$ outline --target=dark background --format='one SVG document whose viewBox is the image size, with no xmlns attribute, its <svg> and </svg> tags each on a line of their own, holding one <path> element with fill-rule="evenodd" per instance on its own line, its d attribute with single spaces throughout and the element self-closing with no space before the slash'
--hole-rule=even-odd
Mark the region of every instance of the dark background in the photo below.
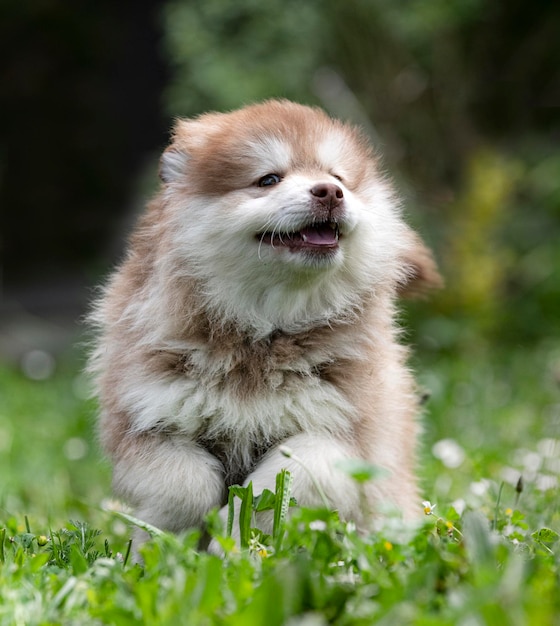
<svg viewBox="0 0 560 626">
<path fill-rule="evenodd" d="M 149 158 L 165 144 L 168 123 L 162 111 L 161 93 L 168 75 L 161 53 L 161 20 L 157 20 L 161 2 L 139 1 L 58 3 L 54 2 L 3 3 L 0 15 L 0 55 L 3 75 L 0 81 L 1 129 L 0 170 L 0 205 L 2 209 L 2 295 L 5 303 L 16 300 L 33 312 L 70 307 L 77 311 L 83 308 L 89 286 L 119 253 L 123 217 L 130 213 L 131 200 Z"/>
</svg>

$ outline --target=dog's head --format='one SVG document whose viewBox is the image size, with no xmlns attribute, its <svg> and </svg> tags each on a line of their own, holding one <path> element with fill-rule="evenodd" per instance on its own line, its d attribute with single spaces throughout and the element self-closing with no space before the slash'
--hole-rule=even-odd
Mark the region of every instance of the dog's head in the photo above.
<svg viewBox="0 0 560 626">
<path fill-rule="evenodd" d="M 177 272 L 186 271 L 200 280 L 208 303 L 219 309 L 219 314 L 254 326 L 291 329 L 340 315 L 359 305 L 365 295 L 406 289 L 429 275 L 422 268 L 432 268 L 432 278 L 437 276 L 430 253 L 402 220 L 398 204 L 366 139 L 354 128 L 328 117 L 323 111 L 283 101 L 270 101 L 225 114 L 207 114 L 193 120 L 178 120 L 172 142 L 162 156 L 160 173 L 163 184 L 163 207 Z"/>
</svg>

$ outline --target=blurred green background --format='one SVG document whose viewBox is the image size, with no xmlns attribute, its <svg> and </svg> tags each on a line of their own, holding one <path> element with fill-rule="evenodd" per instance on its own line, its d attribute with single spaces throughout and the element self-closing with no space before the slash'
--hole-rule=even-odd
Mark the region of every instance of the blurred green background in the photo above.
<svg viewBox="0 0 560 626">
<path fill-rule="evenodd" d="M 475 479 L 514 477 L 516 471 L 557 481 L 560 468 L 545 459 L 558 459 L 560 431 L 560 151 L 560 4 L 551 0 L 494 2 L 479 0 L 268 0 L 188 0 L 61 3 L 55 0 L 24 3 L 7 0 L 0 8 L 0 50 L 5 70 L 0 85 L 0 199 L 3 239 L 0 320 L 0 460 L 0 506 L 8 512 L 27 508 L 94 505 L 109 491 L 108 471 L 97 452 L 93 430 L 94 403 L 84 400 L 87 385 L 81 374 L 83 328 L 80 322 L 94 287 L 120 257 L 127 230 L 156 184 L 157 161 L 174 116 L 192 116 L 209 109 L 225 110 L 268 97 L 285 97 L 324 107 L 329 113 L 365 126 L 404 198 L 408 217 L 435 250 L 447 287 L 425 302 L 405 303 L 403 313 L 421 382 L 430 390 L 423 461 L 427 486 L 449 471 L 449 480 L 437 483 L 442 497 L 453 497 Z M 448 466 L 434 446 L 440 441 L 457 441 L 468 459 Z"/>
</svg>

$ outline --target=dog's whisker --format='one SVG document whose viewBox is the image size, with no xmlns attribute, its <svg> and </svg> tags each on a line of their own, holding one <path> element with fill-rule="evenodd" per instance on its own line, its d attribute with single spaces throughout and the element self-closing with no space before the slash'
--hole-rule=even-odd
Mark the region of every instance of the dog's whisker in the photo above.
<svg viewBox="0 0 560 626">
<path fill-rule="evenodd" d="M 258 260 L 262 260 L 261 251 L 262 253 L 262 246 L 264 242 L 264 239 L 269 232 L 270 232 L 269 227 L 278 219 L 274 215 L 269 217 L 269 218 L 265 223 L 262 229 L 261 235 L 260 235 L 258 248 L 257 253 Z M 272 240 L 271 241 L 272 247 L 274 247 Z"/>
<path fill-rule="evenodd" d="M 261 254 L 262 246 L 264 242 L 264 237 L 266 236 L 266 232 L 263 232 L 260 237 L 259 242 L 257 254 L 259 260 L 262 260 Z"/>
</svg>

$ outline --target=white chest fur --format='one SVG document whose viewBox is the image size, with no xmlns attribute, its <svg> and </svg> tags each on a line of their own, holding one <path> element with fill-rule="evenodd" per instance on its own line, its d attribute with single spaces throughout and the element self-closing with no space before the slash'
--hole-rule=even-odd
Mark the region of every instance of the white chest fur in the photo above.
<svg viewBox="0 0 560 626">
<path fill-rule="evenodd" d="M 132 416 L 132 429 L 137 432 L 155 429 L 170 429 L 190 436 L 213 440 L 223 439 L 247 444 L 272 442 L 300 432 L 342 433 L 348 429 L 353 417 L 353 407 L 334 385 L 322 378 L 320 368 L 331 360 L 317 350 L 292 355 L 274 354 L 274 350 L 267 351 L 263 346 L 247 347 L 243 350 L 220 352 L 219 348 L 213 350 L 199 345 L 191 348 L 178 355 L 176 367 L 157 373 L 151 368 L 144 369 L 122 389 L 121 400 Z"/>
</svg>

